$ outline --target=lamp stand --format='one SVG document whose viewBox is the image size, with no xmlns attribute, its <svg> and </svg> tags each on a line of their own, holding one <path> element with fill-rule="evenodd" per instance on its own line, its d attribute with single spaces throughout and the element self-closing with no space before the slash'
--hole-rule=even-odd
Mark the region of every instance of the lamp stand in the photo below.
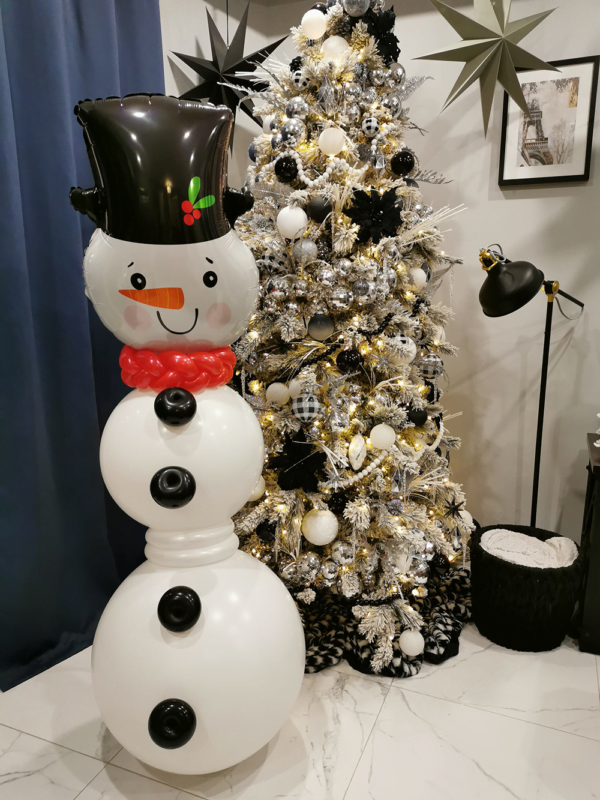
<svg viewBox="0 0 600 800">
<path fill-rule="evenodd" d="M 583 304 L 560 289 L 558 281 L 544 281 L 542 288 L 547 297 L 547 308 L 543 352 L 541 377 L 535 454 L 530 527 L 536 528 L 537 512 L 543 431 L 550 346 L 554 301 L 555 297 L 559 294 L 580 306 L 583 310 Z"/>
</svg>

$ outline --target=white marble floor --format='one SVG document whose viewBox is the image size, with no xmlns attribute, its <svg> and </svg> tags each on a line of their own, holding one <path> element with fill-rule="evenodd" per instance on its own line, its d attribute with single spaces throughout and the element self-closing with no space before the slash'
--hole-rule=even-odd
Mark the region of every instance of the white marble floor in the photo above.
<svg viewBox="0 0 600 800">
<path fill-rule="evenodd" d="M 230 770 L 199 777 L 182 777 L 151 770 L 124 751 L 102 724 L 91 692 L 89 649 L 0 696 L 0 800 L 180 800 L 200 798 L 207 800 L 272 800 L 283 798 L 302 800 L 393 800 L 397 798 L 481 800 L 589 800 L 600 797 L 600 728 L 599 657 L 580 653 L 572 641 L 547 654 L 522 654 L 494 646 L 469 625 L 462 634 L 460 655 L 438 668 L 426 666 L 418 677 L 404 681 L 361 676 L 345 665 L 306 678 L 295 712 L 275 739 L 252 758 Z"/>
</svg>

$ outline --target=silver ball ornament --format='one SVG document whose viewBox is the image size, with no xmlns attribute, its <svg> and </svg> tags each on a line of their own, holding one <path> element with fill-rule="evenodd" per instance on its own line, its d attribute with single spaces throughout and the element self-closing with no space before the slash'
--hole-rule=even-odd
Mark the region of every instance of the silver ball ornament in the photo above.
<svg viewBox="0 0 600 800">
<path fill-rule="evenodd" d="M 370 285 L 369 281 L 364 278 L 359 278 L 354 282 L 352 287 L 355 294 L 360 297 L 364 297 L 368 295 L 370 290 Z"/>
<path fill-rule="evenodd" d="M 357 102 L 361 98 L 363 89 L 356 83 L 346 83 L 343 88 L 344 97 L 347 102 Z"/>
<path fill-rule="evenodd" d="M 389 75 L 386 82 L 390 87 L 398 89 L 404 85 L 406 78 L 406 72 L 403 66 L 396 62 L 389 65 Z"/>
<path fill-rule="evenodd" d="M 343 287 L 337 287 L 332 292 L 328 300 L 328 304 L 331 309 L 337 311 L 344 311 L 349 309 L 353 301 L 353 296 L 351 292 Z"/>
<path fill-rule="evenodd" d="M 287 279 L 284 277 L 277 277 L 268 281 L 267 286 L 267 295 L 276 300 L 283 300 L 288 296 L 289 286 Z"/>
<path fill-rule="evenodd" d="M 329 288 L 335 285 L 336 281 L 336 274 L 333 269 L 327 267 L 322 269 L 316 274 L 315 278 L 316 282 L 325 287 Z"/>
<path fill-rule="evenodd" d="M 281 136 L 284 143 L 290 147 L 297 147 L 306 137 L 306 127 L 302 121 L 297 118 L 293 118 L 287 120 L 283 125 L 281 129 Z"/>
<path fill-rule="evenodd" d="M 364 90 L 360 99 L 360 104 L 361 108 L 366 110 L 373 104 L 377 101 L 378 96 L 376 88 L 372 86 L 367 86 Z"/>
<path fill-rule="evenodd" d="M 369 10 L 370 4 L 370 0 L 343 0 L 343 5 L 344 9 L 349 16 L 356 17 L 361 17 Z"/>
<path fill-rule="evenodd" d="M 353 561 L 353 546 L 347 542 L 338 540 L 334 542 L 331 548 L 331 554 L 332 558 L 338 565 L 343 566 L 350 565 Z"/>
<path fill-rule="evenodd" d="M 309 112 L 309 108 L 308 104 L 303 97 L 298 96 L 292 98 L 287 105 L 285 110 L 287 118 L 297 118 L 304 120 Z"/>
<path fill-rule="evenodd" d="M 351 124 L 358 122 L 361 116 L 361 109 L 359 105 L 354 102 L 346 107 L 346 115 L 348 119 Z"/>
<path fill-rule="evenodd" d="M 388 94 L 381 100 L 381 105 L 388 110 L 392 118 L 396 118 L 400 114 L 401 108 L 401 103 L 398 97 L 394 94 Z"/>
<path fill-rule="evenodd" d="M 333 268 L 336 274 L 340 279 L 344 279 L 348 277 L 351 272 L 353 268 L 352 261 L 346 258 L 340 258 L 333 263 Z"/>
<path fill-rule="evenodd" d="M 281 132 L 278 132 L 272 135 L 270 143 L 273 150 L 280 150 L 283 145 L 283 140 Z"/>
<path fill-rule="evenodd" d="M 322 563 L 321 570 L 321 574 L 325 581 L 329 582 L 333 582 L 337 578 L 339 570 L 339 566 L 335 562 L 330 560 L 327 560 Z"/>
<path fill-rule="evenodd" d="M 294 244 L 292 251 L 293 256 L 302 266 L 310 263 L 316 259 L 318 255 L 318 248 L 315 242 L 309 239 L 301 239 Z"/>
<path fill-rule="evenodd" d="M 311 581 L 315 579 L 321 566 L 321 559 L 314 553 L 308 552 L 302 554 L 297 561 L 298 567 L 297 569 L 298 575 L 308 581 Z"/>
<path fill-rule="evenodd" d="M 383 69 L 374 69 L 369 72 L 369 79 L 372 85 L 378 87 L 383 85 L 385 81 L 388 76 L 388 71 Z"/>
<path fill-rule="evenodd" d="M 293 293 L 296 298 L 302 298 L 306 297 L 308 290 L 308 285 L 306 280 L 298 278 L 293 282 L 292 289 Z"/>
</svg>

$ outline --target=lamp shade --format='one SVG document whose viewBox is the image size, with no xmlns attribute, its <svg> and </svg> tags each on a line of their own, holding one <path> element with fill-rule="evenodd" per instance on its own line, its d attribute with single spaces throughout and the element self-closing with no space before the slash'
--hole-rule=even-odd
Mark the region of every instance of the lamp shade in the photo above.
<svg viewBox="0 0 600 800">
<path fill-rule="evenodd" d="M 528 303 L 540 290 L 544 281 L 544 274 L 531 263 L 524 261 L 506 261 L 497 263 L 487 271 L 487 276 L 480 290 L 479 300 L 485 315 L 491 317 L 500 317 L 516 311 Z"/>
</svg>

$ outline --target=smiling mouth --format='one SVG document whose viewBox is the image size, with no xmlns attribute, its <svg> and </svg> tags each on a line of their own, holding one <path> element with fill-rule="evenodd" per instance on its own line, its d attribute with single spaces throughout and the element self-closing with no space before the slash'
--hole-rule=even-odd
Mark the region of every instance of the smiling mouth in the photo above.
<svg viewBox="0 0 600 800">
<path fill-rule="evenodd" d="M 162 319 L 159 311 L 157 311 L 157 316 L 159 321 L 163 328 L 164 328 L 169 332 L 173 334 L 180 335 L 184 335 L 190 333 L 195 327 L 198 320 L 198 307 L 195 310 L 195 315 L 194 322 L 191 327 L 187 330 L 183 331 L 177 331 L 173 330 L 166 326 Z"/>
</svg>

